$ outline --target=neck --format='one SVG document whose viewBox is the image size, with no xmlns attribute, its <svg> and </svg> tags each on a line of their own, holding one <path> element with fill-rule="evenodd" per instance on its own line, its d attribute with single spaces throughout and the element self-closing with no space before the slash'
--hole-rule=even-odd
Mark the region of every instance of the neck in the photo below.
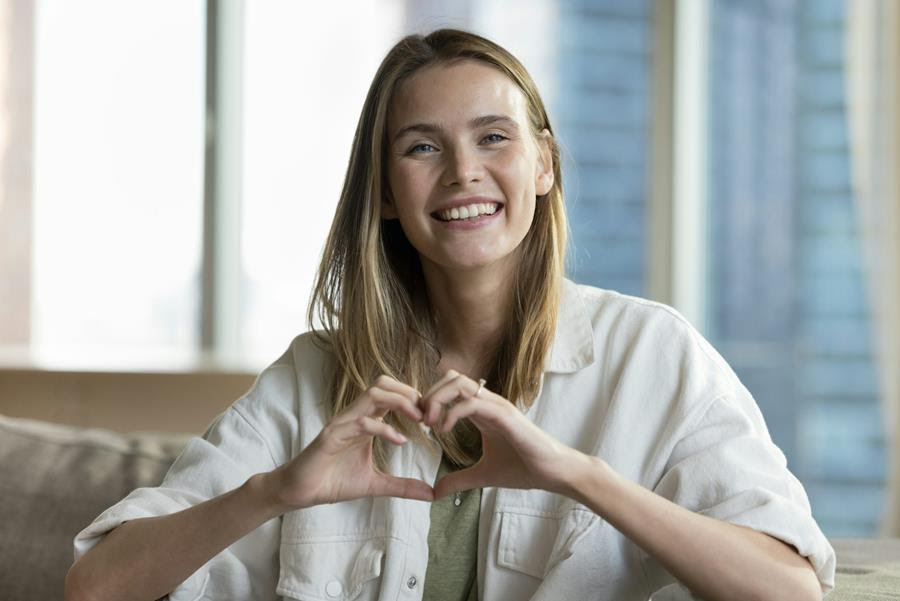
<svg viewBox="0 0 900 601">
<path fill-rule="evenodd" d="M 442 354 L 442 367 L 446 369 L 453 368 L 472 378 L 486 377 L 510 314 L 514 289 L 513 272 L 508 266 L 498 265 L 469 270 L 449 271 L 423 259 L 422 264 L 430 303 L 436 315 L 438 346 Z"/>
</svg>

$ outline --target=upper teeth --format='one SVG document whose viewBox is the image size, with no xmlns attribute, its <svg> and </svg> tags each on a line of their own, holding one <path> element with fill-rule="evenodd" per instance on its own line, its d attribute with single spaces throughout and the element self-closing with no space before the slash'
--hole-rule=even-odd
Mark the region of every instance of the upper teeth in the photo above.
<svg viewBox="0 0 900 601">
<path fill-rule="evenodd" d="M 443 210 L 438 213 L 439 217 L 445 221 L 470 218 L 485 214 L 493 214 L 498 210 L 499 205 L 495 203 L 479 203 Z"/>
</svg>

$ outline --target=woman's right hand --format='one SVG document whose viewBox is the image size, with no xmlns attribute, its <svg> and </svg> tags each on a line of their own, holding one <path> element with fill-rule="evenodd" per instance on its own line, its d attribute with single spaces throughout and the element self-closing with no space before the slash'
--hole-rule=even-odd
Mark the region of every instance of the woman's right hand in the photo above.
<svg viewBox="0 0 900 601">
<path fill-rule="evenodd" d="M 342 413 L 334 417 L 305 449 L 290 461 L 266 475 L 271 492 L 280 506 L 287 510 L 372 496 L 393 496 L 433 502 L 434 494 L 433 488 L 422 480 L 394 477 L 378 470 L 373 461 L 373 437 L 377 436 L 398 445 L 406 443 L 407 439 L 381 418 L 389 411 L 401 413 L 418 423 L 424 418 L 417 405 L 420 395 L 415 389 L 388 376 L 382 375 Z"/>
</svg>

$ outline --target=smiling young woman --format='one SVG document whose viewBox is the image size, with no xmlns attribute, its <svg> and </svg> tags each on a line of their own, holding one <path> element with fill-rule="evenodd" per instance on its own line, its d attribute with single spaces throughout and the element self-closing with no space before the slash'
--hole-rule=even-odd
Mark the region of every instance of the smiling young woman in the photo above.
<svg viewBox="0 0 900 601">
<path fill-rule="evenodd" d="M 308 316 L 323 327 L 300 336 L 206 432 L 188 445 L 159 488 L 136 490 L 96 519 L 75 540 L 77 559 L 66 582 L 69 599 L 246 598 L 261 599 L 641 599 L 698 595 L 710 600 L 817 599 L 833 585 L 834 553 L 813 520 L 805 493 L 773 443 L 752 397 L 721 357 L 677 312 L 662 304 L 572 283 L 564 278 L 566 227 L 558 148 L 539 94 L 523 66 L 500 46 L 471 33 L 444 29 L 425 36 L 407 36 L 391 49 L 377 73 L 364 104 L 342 194 L 324 253 Z"/>
</svg>

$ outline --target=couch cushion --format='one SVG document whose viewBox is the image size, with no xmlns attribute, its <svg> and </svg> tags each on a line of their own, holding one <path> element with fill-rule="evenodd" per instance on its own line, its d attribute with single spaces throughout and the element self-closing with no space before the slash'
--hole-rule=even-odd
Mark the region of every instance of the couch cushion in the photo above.
<svg viewBox="0 0 900 601">
<path fill-rule="evenodd" d="M 897 600 L 900 592 L 900 539 L 835 539 L 831 541 L 836 552 L 837 560 L 836 586 L 834 591 L 827 597 L 827 601 L 866 601 Z"/>
<path fill-rule="evenodd" d="M 190 435 L 184 434 L 138 433 L 120 434 L 105 430 L 81 428 L 0 416 L 0 564 L 0 599 L 11 601 L 38 599 L 62 599 L 65 575 L 73 560 L 72 541 L 75 535 L 105 509 L 138 487 L 158 485 Z"/>
</svg>

